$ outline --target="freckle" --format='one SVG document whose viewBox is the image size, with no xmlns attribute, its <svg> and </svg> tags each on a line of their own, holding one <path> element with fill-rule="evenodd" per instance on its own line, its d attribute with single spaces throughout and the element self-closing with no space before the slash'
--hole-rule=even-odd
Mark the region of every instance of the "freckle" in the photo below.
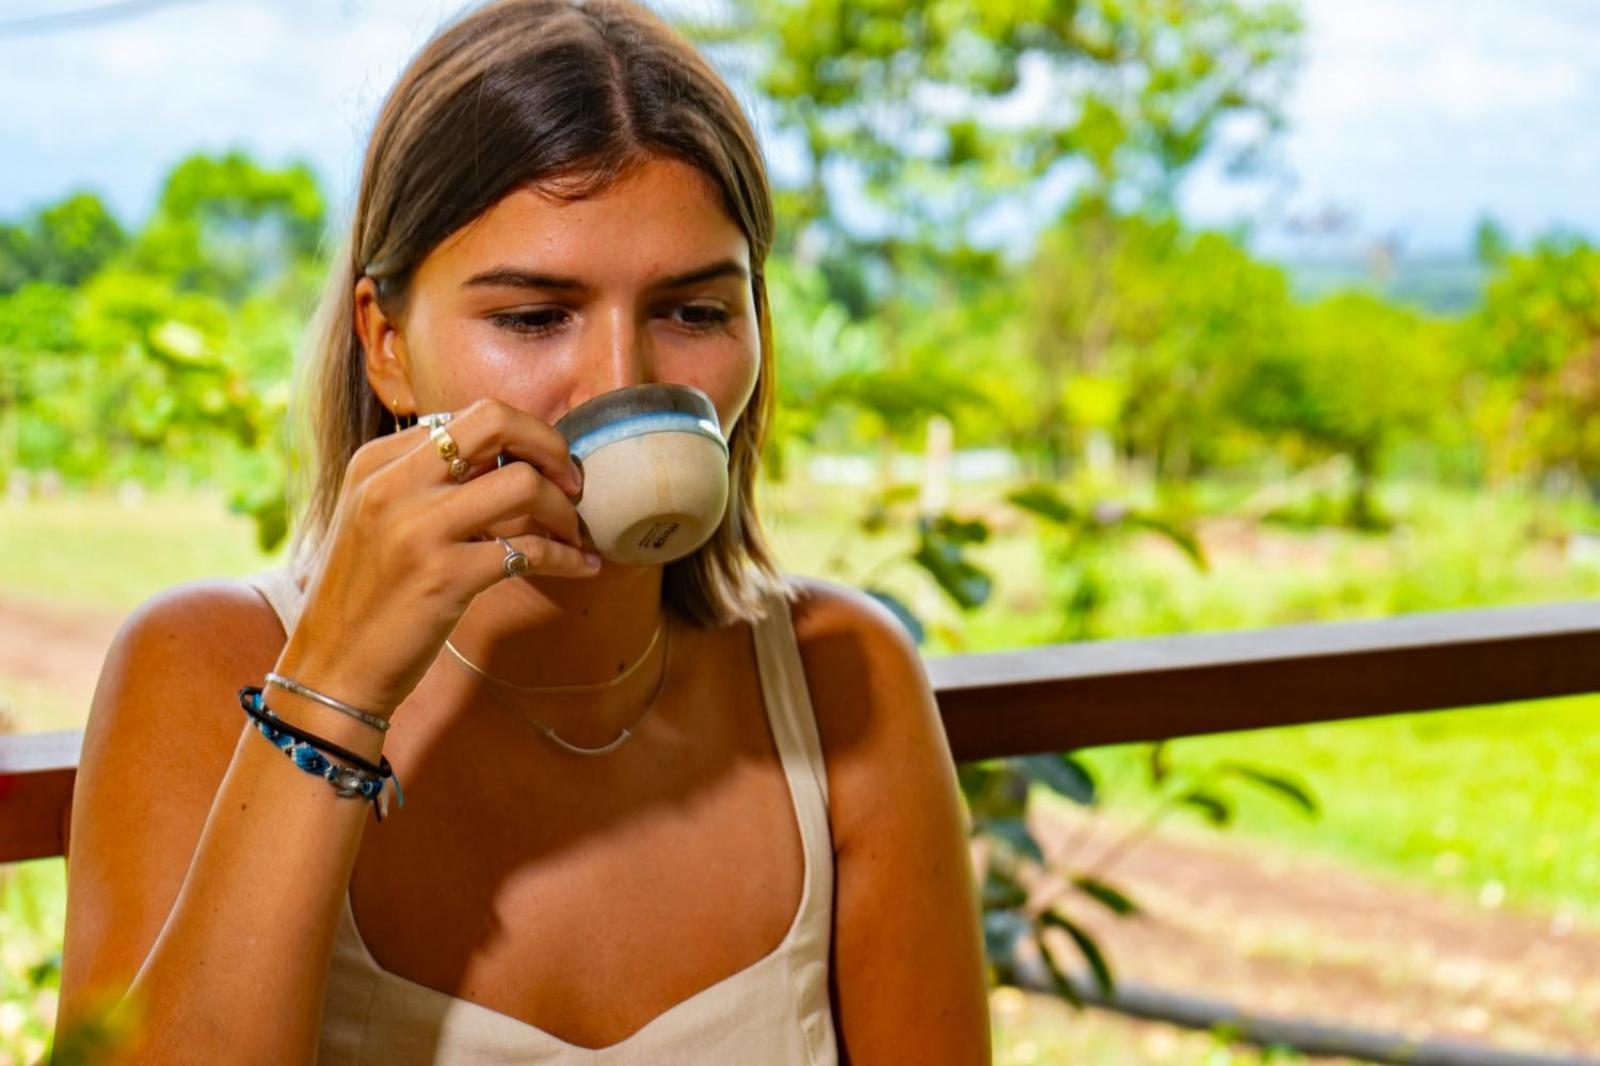
<svg viewBox="0 0 1600 1066">
<path fill-rule="evenodd" d="M 581 608 L 581 614 L 586 617 L 590 614 L 589 608 Z"/>
<path fill-rule="evenodd" d="M 244 811 L 247 807 L 247 803 L 241 803 L 240 811 Z"/>
</svg>

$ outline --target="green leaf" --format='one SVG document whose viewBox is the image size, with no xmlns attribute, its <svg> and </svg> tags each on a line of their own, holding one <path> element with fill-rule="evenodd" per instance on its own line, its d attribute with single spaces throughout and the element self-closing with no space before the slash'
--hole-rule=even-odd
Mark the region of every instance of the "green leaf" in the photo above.
<svg viewBox="0 0 1600 1066">
<path fill-rule="evenodd" d="M 1061 970 L 1048 949 L 1041 944 L 1038 953 L 1050 974 L 1052 985 L 1060 996 L 1076 1007 L 1083 1008 L 1085 1004 L 1081 996 L 1066 974 Z"/>
<path fill-rule="evenodd" d="M 1213 794 L 1196 790 L 1177 797 L 1179 801 L 1199 809 L 1214 824 L 1220 827 L 1228 825 L 1232 817 L 1232 808 L 1225 800 Z"/>
<path fill-rule="evenodd" d="M 1018 758 L 1016 761 L 1031 778 L 1047 786 L 1057 793 L 1085 806 L 1093 805 L 1096 798 L 1096 783 L 1087 769 L 1067 754 L 1037 754 Z"/>
<path fill-rule="evenodd" d="M 1006 500 L 1018 507 L 1058 525 L 1073 526 L 1082 523 L 1084 516 L 1061 496 L 1052 486 L 1035 485 L 1006 493 Z"/>
<path fill-rule="evenodd" d="M 1141 913 L 1140 909 L 1135 902 L 1121 891 L 1102 881 L 1088 876 L 1078 876 L 1073 878 L 1074 886 L 1119 916 L 1127 916 Z"/>
<path fill-rule="evenodd" d="M 958 544 L 966 544 L 983 543 L 987 541 L 990 533 L 989 525 L 981 519 L 959 519 L 947 513 L 943 513 L 920 521 L 923 533 L 934 535 Z"/>
<path fill-rule="evenodd" d="M 1027 900 L 1028 892 L 1013 880 L 992 866 L 988 871 L 982 893 L 982 904 L 985 910 L 1021 908 Z"/>
<path fill-rule="evenodd" d="M 1013 817 L 987 818 L 982 821 L 980 829 L 1003 841 L 1018 851 L 1039 862 L 1044 862 L 1044 856 L 1037 842 L 1021 818 Z"/>
<path fill-rule="evenodd" d="M 1098 945 L 1090 935 L 1076 923 L 1055 911 L 1046 911 L 1039 916 L 1039 920 L 1046 925 L 1064 929 L 1073 940 L 1089 966 L 1103 994 L 1110 997 L 1115 991 L 1115 981 L 1111 967 Z"/>
<path fill-rule="evenodd" d="M 983 914 L 983 928 L 986 955 L 1004 974 L 1015 970 L 1015 949 L 1017 941 L 1028 929 L 1028 922 L 1021 914 L 1011 910 L 993 910 Z"/>
<path fill-rule="evenodd" d="M 1150 783 L 1155 786 L 1159 786 L 1167 780 L 1171 773 L 1169 757 L 1169 741 L 1163 740 L 1153 743 L 1149 753 L 1148 768 Z"/>
<path fill-rule="evenodd" d="M 925 536 L 913 558 L 916 563 L 924 568 L 950 597 L 963 609 L 972 609 L 986 602 L 992 590 L 992 579 L 986 572 L 963 557 L 959 546 L 941 538 Z"/>
<path fill-rule="evenodd" d="M 1308 816 L 1316 817 L 1319 812 L 1317 801 L 1305 787 L 1277 773 L 1235 762 L 1224 762 L 1221 767 L 1225 772 L 1249 782 L 1286 799 L 1306 812 Z"/>
<path fill-rule="evenodd" d="M 1127 515 L 1124 521 L 1130 527 L 1143 529 L 1157 534 L 1179 548 L 1200 571 L 1208 571 L 1208 563 L 1201 544 L 1191 531 L 1169 520 L 1141 513 Z"/>
<path fill-rule="evenodd" d="M 908 631 L 916 644 L 920 645 L 924 643 L 926 636 L 925 628 L 919 618 L 900 598 L 885 590 L 867 587 L 864 591 L 886 607 Z"/>
</svg>

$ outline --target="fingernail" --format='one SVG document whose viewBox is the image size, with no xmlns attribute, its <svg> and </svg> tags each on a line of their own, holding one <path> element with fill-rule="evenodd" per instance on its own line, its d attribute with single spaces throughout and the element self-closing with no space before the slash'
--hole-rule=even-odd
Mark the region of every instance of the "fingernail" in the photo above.
<svg viewBox="0 0 1600 1066">
<path fill-rule="evenodd" d="M 596 570 L 600 568 L 602 564 L 602 559 L 597 553 L 591 552 L 584 552 L 584 557 L 587 564 L 591 570 Z"/>
<path fill-rule="evenodd" d="M 569 460 L 569 464 L 571 468 L 571 477 L 574 491 L 581 491 L 583 480 L 582 471 L 575 460 Z"/>
</svg>

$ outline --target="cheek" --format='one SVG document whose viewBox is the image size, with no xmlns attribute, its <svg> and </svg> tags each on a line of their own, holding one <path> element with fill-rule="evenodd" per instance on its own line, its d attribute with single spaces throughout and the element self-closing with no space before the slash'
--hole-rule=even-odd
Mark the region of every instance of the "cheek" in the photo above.
<svg viewBox="0 0 1600 1066">
<path fill-rule="evenodd" d="M 560 392 L 560 363 L 549 359 L 530 359 L 526 351 L 518 347 L 518 341 L 486 323 L 468 318 L 444 323 L 418 339 L 417 368 L 430 393 L 437 397 L 437 408 L 457 410 L 483 397 L 493 397 L 538 414 L 550 398 Z"/>
<path fill-rule="evenodd" d="M 707 393 L 717 408 L 719 419 L 725 434 L 730 433 L 735 423 L 745 410 L 758 379 L 760 364 L 759 351 L 747 348 L 742 351 L 739 358 L 729 360 L 718 367 L 716 373 L 697 386 Z"/>
</svg>

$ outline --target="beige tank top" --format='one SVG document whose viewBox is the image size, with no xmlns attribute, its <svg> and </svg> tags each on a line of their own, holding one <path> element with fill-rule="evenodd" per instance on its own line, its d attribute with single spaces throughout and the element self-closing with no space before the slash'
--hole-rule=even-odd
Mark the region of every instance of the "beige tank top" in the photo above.
<svg viewBox="0 0 1600 1066">
<path fill-rule="evenodd" d="M 766 712 L 798 822 L 805 865 L 802 894 L 794 920 L 780 944 L 767 955 L 672 1006 L 620 1042 L 596 1049 L 575 1045 L 520 1020 L 396 975 L 381 968 L 362 942 L 346 890 L 334 941 L 318 1059 L 323 1066 L 583 1063 L 595 1066 L 837 1066 L 836 1036 L 827 992 L 834 873 L 824 760 L 788 606 L 774 593 L 764 618 L 752 628 Z M 284 566 L 247 576 L 276 610 L 287 634 L 297 621 L 302 591 Z"/>
</svg>

